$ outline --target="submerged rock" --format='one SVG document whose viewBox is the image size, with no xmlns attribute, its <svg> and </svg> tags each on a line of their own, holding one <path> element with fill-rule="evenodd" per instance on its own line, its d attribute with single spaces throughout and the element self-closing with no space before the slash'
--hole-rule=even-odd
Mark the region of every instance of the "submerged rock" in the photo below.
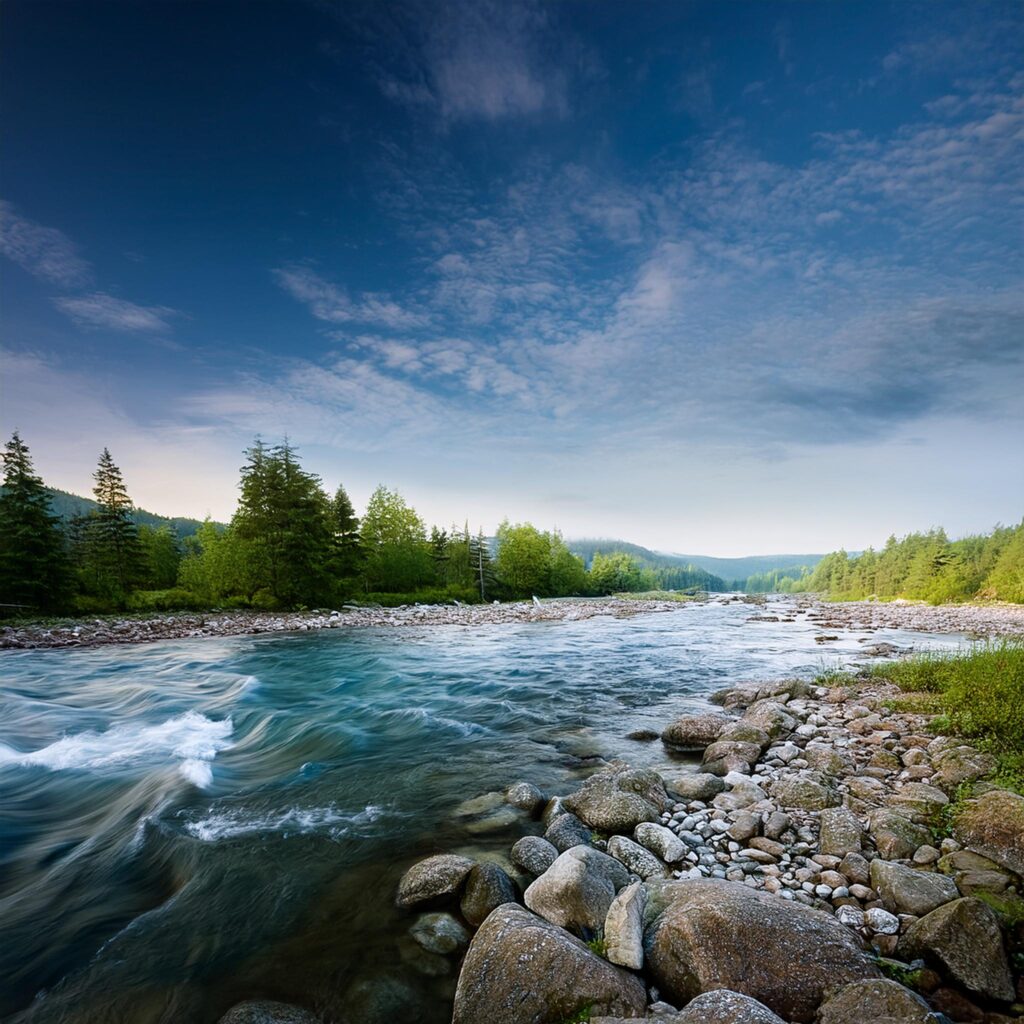
<svg viewBox="0 0 1024 1024">
<path fill-rule="evenodd" d="M 647 1003 L 645 987 L 637 977 L 597 956 L 584 943 L 557 927 L 518 906 L 509 904 L 498 908 L 487 919 L 470 944 L 460 975 L 454 1002 L 453 1024 L 559 1024 L 577 1018 L 584 1011 L 593 1016 L 604 1014 L 630 1018 L 643 1016 Z"/>
<path fill-rule="evenodd" d="M 731 989 L 758 1000 L 787 1021 L 809 1022 L 827 992 L 842 983 L 879 976 L 879 972 L 853 932 L 830 915 L 756 891 L 743 884 L 716 880 L 650 883 L 644 946 L 647 969 L 665 998 L 683 1005 L 702 993 L 717 988 Z"/>
<path fill-rule="evenodd" d="M 448 912 L 437 912 L 421 915 L 409 930 L 410 935 L 421 947 L 429 952 L 441 955 L 447 955 L 460 951 L 468 945 L 470 938 L 469 933 L 463 925 Z"/>
<path fill-rule="evenodd" d="M 292 1005 L 268 1000 L 252 1000 L 237 1004 L 227 1011 L 219 1020 L 219 1024 L 319 1024 L 320 1019 L 308 1011 Z"/>
<path fill-rule="evenodd" d="M 408 908 L 455 894 L 474 865 L 472 859 L 452 854 L 442 854 L 430 857 L 412 866 L 403 876 L 399 884 L 397 902 L 400 907 Z"/>
<path fill-rule="evenodd" d="M 475 866 L 469 873 L 466 879 L 460 906 L 463 917 L 472 925 L 479 926 L 495 908 L 505 903 L 516 902 L 518 897 L 518 891 L 515 884 L 502 868 L 492 863 L 482 863 Z"/>
</svg>

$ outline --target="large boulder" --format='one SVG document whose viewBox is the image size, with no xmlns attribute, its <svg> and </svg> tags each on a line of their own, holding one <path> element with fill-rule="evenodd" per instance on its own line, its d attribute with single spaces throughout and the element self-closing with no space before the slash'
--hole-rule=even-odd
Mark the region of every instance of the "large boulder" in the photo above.
<svg viewBox="0 0 1024 1024">
<path fill-rule="evenodd" d="M 588 778 L 578 791 L 563 800 L 565 807 L 590 827 L 608 832 L 631 832 L 640 821 L 657 821 L 668 800 L 661 776 L 649 769 L 633 769 L 618 761 L 608 769 Z"/>
<path fill-rule="evenodd" d="M 633 975 L 596 955 L 583 942 L 518 906 L 509 903 L 494 911 L 476 934 L 465 957 L 455 996 L 452 1024 L 562 1024 L 586 1012 L 593 1016 L 604 1014 L 631 1019 L 644 1016 L 647 1002 L 644 984 Z"/>
<path fill-rule="evenodd" d="M 859 853 L 862 846 L 863 828 L 859 819 L 847 807 L 831 807 L 822 810 L 820 816 L 820 852 L 825 855 L 843 857 L 851 853 Z"/>
<path fill-rule="evenodd" d="M 319 1024 L 320 1018 L 303 1009 L 289 1004 L 268 1000 L 249 1000 L 235 1005 L 220 1018 L 219 1024 Z"/>
<path fill-rule="evenodd" d="M 786 1024 L 783 1020 L 762 1003 L 750 997 L 737 992 L 719 989 L 699 996 L 693 1000 L 677 1015 L 673 1018 L 671 1024 Z"/>
<path fill-rule="evenodd" d="M 505 903 L 517 901 L 518 893 L 515 883 L 501 867 L 493 863 L 482 863 L 475 866 L 469 873 L 466 879 L 460 906 L 463 917 L 472 925 L 479 926 L 495 908 Z"/>
<path fill-rule="evenodd" d="M 784 733 L 791 732 L 799 726 L 799 721 L 787 712 L 783 704 L 770 700 L 760 700 L 750 706 L 744 714 L 742 720 L 764 731 L 770 738 L 774 739 Z"/>
<path fill-rule="evenodd" d="M 558 857 L 559 850 L 547 840 L 538 836 L 523 836 L 513 845 L 510 852 L 510 858 L 513 865 L 526 873 L 535 877 L 544 873 Z"/>
<path fill-rule="evenodd" d="M 859 938 L 831 915 L 754 890 L 741 883 L 706 879 L 648 884 L 647 925 L 644 944 L 647 970 L 666 999 L 681 1005 L 712 989 L 726 988 L 755 998 L 787 1021 L 811 1021 L 826 992 L 843 983 L 880 976 L 877 968 L 865 951 Z"/>
<path fill-rule="evenodd" d="M 629 873 L 619 861 L 591 847 L 578 846 L 562 853 L 545 873 L 533 881 L 524 894 L 526 906 L 555 925 L 581 932 L 595 933 L 603 926 L 610 906 L 617 892 L 629 883 Z"/>
<path fill-rule="evenodd" d="M 1014 998 L 1015 991 L 997 916 L 984 902 L 971 897 L 966 897 L 946 904 L 913 923 L 901 939 L 898 947 L 900 955 L 908 960 L 919 957 L 936 966 L 963 987 L 981 997 L 1008 1002 Z"/>
<path fill-rule="evenodd" d="M 461 887 L 466 877 L 474 866 L 474 861 L 466 857 L 450 854 L 443 854 L 430 857 L 412 866 L 403 876 L 399 884 L 397 902 L 400 907 L 407 908 L 436 901 L 454 895 Z"/>
<path fill-rule="evenodd" d="M 726 727 L 733 723 L 735 719 L 716 713 L 683 715 L 665 728 L 661 734 L 662 741 L 667 745 L 683 751 L 701 751 L 716 740 Z"/>
<path fill-rule="evenodd" d="M 409 930 L 410 935 L 423 949 L 442 956 L 460 952 L 468 945 L 470 938 L 469 932 L 457 919 L 447 912 L 435 912 L 421 915 Z"/>
<path fill-rule="evenodd" d="M 727 785 L 721 777 L 710 773 L 693 773 L 666 777 L 665 784 L 668 792 L 685 802 L 696 801 L 708 802 L 725 789 Z"/>
<path fill-rule="evenodd" d="M 878 858 L 871 862 L 870 871 L 871 886 L 878 894 L 885 908 L 891 912 L 923 916 L 943 905 L 958 898 L 960 894 L 954 881 L 947 876 L 918 870 L 899 863 Z"/>
<path fill-rule="evenodd" d="M 509 804 L 532 815 L 539 814 L 546 802 L 546 798 L 541 790 L 531 783 L 522 781 L 511 786 L 506 792 L 506 799 Z"/>
<path fill-rule="evenodd" d="M 965 847 L 983 855 L 1011 872 L 1024 877 L 1024 797 L 1002 789 L 993 789 L 967 804 L 957 817 L 954 824 L 954 836 Z"/>
<path fill-rule="evenodd" d="M 888 805 L 917 823 L 927 824 L 948 804 L 948 798 L 942 790 L 925 783 L 908 782 L 888 798 Z"/>
<path fill-rule="evenodd" d="M 643 915 L 646 902 L 646 891 L 640 882 L 634 882 L 622 889 L 614 899 L 607 913 L 604 927 L 605 955 L 610 962 L 639 971 L 643 964 Z"/>
<path fill-rule="evenodd" d="M 657 854 L 662 860 L 670 864 L 676 863 L 684 859 L 688 851 L 688 847 L 674 832 L 662 825 L 648 822 L 639 823 L 634 831 L 634 837 L 638 843 Z"/>
<path fill-rule="evenodd" d="M 719 740 L 707 747 L 703 756 L 703 772 L 724 776 L 733 771 L 749 772 L 751 766 L 757 762 L 761 754 L 760 744 L 738 740 Z"/>
<path fill-rule="evenodd" d="M 667 878 L 671 870 L 651 851 L 626 837 L 615 835 L 608 840 L 607 852 L 626 867 L 629 872 L 638 876 L 645 881 L 652 878 Z"/>
<path fill-rule="evenodd" d="M 769 795 L 781 807 L 812 811 L 825 809 L 839 804 L 840 800 L 835 792 L 824 785 L 820 777 L 806 776 L 786 776 L 778 779 L 769 785 Z"/>
<path fill-rule="evenodd" d="M 992 774 L 998 766 L 996 759 L 990 754 L 979 751 L 972 747 L 964 745 L 947 749 L 936 755 L 932 762 L 935 769 L 931 781 L 936 785 L 950 791 L 965 782 L 973 782 Z"/>
<path fill-rule="evenodd" d="M 880 857 L 889 860 L 910 859 L 918 848 L 929 843 L 932 837 L 928 829 L 921 825 L 916 824 L 902 814 L 889 808 L 879 808 L 870 812 L 868 822 L 868 832 Z"/>
<path fill-rule="evenodd" d="M 821 1006 L 817 1019 L 818 1024 L 937 1024 L 939 1019 L 920 996 L 896 982 L 888 979 L 867 979 L 844 985 Z"/>
<path fill-rule="evenodd" d="M 992 860 L 972 851 L 966 850 L 957 850 L 942 857 L 938 863 L 938 870 L 945 874 L 952 876 L 958 888 L 963 895 L 974 895 L 981 891 L 996 895 L 1006 891 L 1009 886 L 1014 884 L 1016 876 L 1002 868 Z"/>
<path fill-rule="evenodd" d="M 573 813 L 565 812 L 552 819 L 543 837 L 560 853 L 579 845 L 590 845 L 592 838 L 592 829 L 586 825 Z"/>
</svg>

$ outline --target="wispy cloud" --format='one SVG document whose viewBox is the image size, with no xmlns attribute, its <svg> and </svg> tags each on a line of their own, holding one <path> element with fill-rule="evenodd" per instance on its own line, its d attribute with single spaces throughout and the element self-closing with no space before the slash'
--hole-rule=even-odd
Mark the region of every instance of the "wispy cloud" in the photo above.
<svg viewBox="0 0 1024 1024">
<path fill-rule="evenodd" d="M 100 292 L 87 295 L 57 298 L 52 301 L 58 308 L 80 326 L 90 328 L 102 328 L 129 333 L 160 334 L 170 330 L 170 320 L 177 312 L 164 306 L 146 307 Z"/>
<path fill-rule="evenodd" d="M 92 278 L 91 266 L 80 256 L 76 245 L 58 229 L 41 225 L 19 214 L 11 203 L 0 199 L 0 252 L 38 278 L 68 288 L 86 286 Z"/>
</svg>

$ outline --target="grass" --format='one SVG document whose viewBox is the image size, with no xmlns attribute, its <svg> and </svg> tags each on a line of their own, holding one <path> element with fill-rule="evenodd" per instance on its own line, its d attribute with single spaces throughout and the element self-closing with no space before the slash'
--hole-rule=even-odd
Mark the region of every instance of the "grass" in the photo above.
<svg viewBox="0 0 1024 1024">
<path fill-rule="evenodd" d="M 589 949 L 598 956 L 606 959 L 607 949 L 607 945 L 606 940 L 602 937 L 595 937 L 586 942 Z"/>
<path fill-rule="evenodd" d="M 696 595 L 678 591 L 653 590 L 640 592 L 622 592 L 611 595 L 619 599 L 641 601 L 664 601 L 682 603 L 692 602 L 699 599 Z"/>
<path fill-rule="evenodd" d="M 910 695 L 906 699 L 939 715 L 932 723 L 933 730 L 963 736 L 996 757 L 1000 765 L 994 782 L 1024 792 L 1024 639 L 1004 639 L 951 653 L 925 653 L 902 660 L 873 666 L 868 675 L 889 680 Z"/>
<path fill-rule="evenodd" d="M 562 1024 L 589 1024 L 592 1016 L 593 1010 L 592 1004 L 588 1004 L 575 1013 L 572 1017 L 567 1018 L 560 1023 Z"/>
</svg>

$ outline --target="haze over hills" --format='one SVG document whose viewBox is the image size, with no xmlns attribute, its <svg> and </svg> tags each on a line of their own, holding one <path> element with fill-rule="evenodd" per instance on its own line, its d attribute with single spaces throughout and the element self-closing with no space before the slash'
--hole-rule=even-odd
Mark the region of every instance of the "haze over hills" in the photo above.
<svg viewBox="0 0 1024 1024">
<path fill-rule="evenodd" d="M 67 521 L 79 516 L 87 515 L 98 507 L 96 500 L 54 488 L 46 488 L 51 500 L 51 507 L 54 514 Z M 157 514 L 135 507 L 132 512 L 132 519 L 138 525 L 146 525 L 154 527 L 169 526 L 180 539 L 193 535 L 201 525 L 201 521 L 185 517 L 170 517 Z"/>
</svg>

